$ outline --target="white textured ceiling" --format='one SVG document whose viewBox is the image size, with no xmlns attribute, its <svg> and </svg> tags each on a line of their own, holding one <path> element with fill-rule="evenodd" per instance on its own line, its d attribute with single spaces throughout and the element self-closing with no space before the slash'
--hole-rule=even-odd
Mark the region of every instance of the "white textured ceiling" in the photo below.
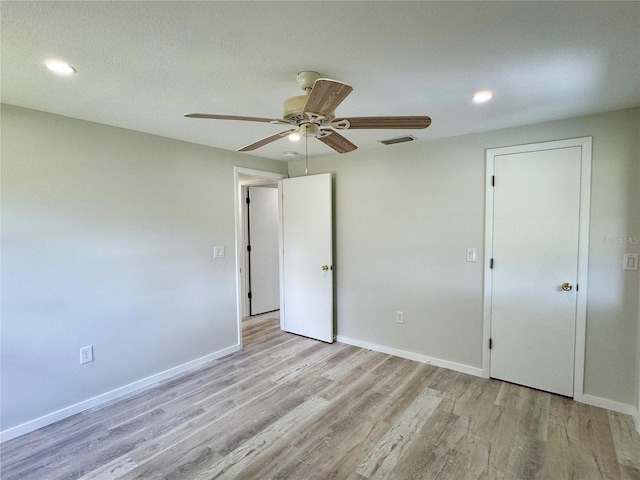
<svg viewBox="0 0 640 480">
<path fill-rule="evenodd" d="M 234 150 L 284 129 L 281 125 L 182 118 L 183 113 L 197 112 L 279 118 L 285 98 L 302 94 L 294 77 L 299 70 L 316 70 L 326 77 L 350 83 L 355 89 L 338 109 L 339 116 L 430 115 L 434 123 L 428 129 L 411 131 L 385 130 L 342 132 L 361 149 L 380 146 L 376 141 L 409 133 L 424 140 L 552 120 L 640 105 L 640 2 L 381 2 L 321 1 L 197 2 L 187 1 L 0 2 L 2 71 L 2 102 L 230 150 Z M 255 151 L 251 154 L 285 161 L 284 151 L 304 152 L 304 142 L 293 144 L 283 139 Z M 72 77 L 55 77 L 43 67 L 45 61 L 52 58 L 66 60 L 78 70 Z M 495 94 L 492 102 L 478 107 L 469 100 L 473 93 L 488 88 Z M 309 157 L 335 154 L 329 147 L 313 139 L 309 141 Z"/>
</svg>

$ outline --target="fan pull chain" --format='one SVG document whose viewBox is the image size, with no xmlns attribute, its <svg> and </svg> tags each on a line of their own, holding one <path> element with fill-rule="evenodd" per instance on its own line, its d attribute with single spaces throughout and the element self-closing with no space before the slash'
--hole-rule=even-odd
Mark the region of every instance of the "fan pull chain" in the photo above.
<svg viewBox="0 0 640 480">
<path fill-rule="evenodd" d="M 305 132 L 305 175 L 309 174 L 308 173 L 308 136 L 306 133 L 308 132 Z M 308 125 L 306 125 L 304 130 L 308 130 Z"/>
</svg>

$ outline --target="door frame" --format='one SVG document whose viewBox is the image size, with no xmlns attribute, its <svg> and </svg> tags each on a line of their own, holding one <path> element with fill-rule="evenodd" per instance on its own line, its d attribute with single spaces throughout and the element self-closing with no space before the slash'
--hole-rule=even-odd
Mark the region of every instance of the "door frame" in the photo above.
<svg viewBox="0 0 640 480">
<path fill-rule="evenodd" d="M 236 276 L 236 308 L 238 345 L 242 349 L 242 321 L 244 314 L 247 310 L 247 304 L 245 300 L 247 295 L 246 282 L 246 256 L 244 250 L 245 239 L 246 207 L 244 200 L 243 193 L 244 187 L 256 185 L 278 184 L 278 181 L 288 177 L 289 175 L 235 166 L 234 169 L 234 202 L 235 224 L 235 241 L 236 245 L 235 252 Z M 278 208 L 281 209 L 280 195 L 278 201 Z M 279 220 L 279 231 L 281 231 L 281 220 Z"/>
<path fill-rule="evenodd" d="M 574 382 L 573 399 L 580 400 L 584 391 L 584 377 L 588 275 L 588 262 L 591 185 L 592 136 L 569 139 L 486 149 L 485 159 L 486 167 L 485 190 L 485 234 L 484 257 L 484 291 L 483 314 L 483 377 L 490 378 L 490 353 L 489 344 L 491 332 L 492 294 L 492 274 L 490 263 L 493 253 L 493 204 L 494 200 L 492 178 L 494 174 L 495 160 L 497 156 L 574 147 L 581 147 L 579 235 L 578 242 L 578 262 L 577 283 L 580 287 L 577 291 L 574 363 Z"/>
</svg>

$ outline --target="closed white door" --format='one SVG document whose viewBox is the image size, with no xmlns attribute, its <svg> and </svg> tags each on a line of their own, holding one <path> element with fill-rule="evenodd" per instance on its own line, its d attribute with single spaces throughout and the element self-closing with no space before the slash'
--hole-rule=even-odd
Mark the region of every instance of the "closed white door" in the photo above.
<svg viewBox="0 0 640 480">
<path fill-rule="evenodd" d="M 248 187 L 248 209 L 247 256 L 250 315 L 255 315 L 279 309 L 280 298 L 279 285 L 279 268 L 278 227 L 279 223 L 278 192 L 276 187 Z"/>
<path fill-rule="evenodd" d="M 282 291 L 281 310 L 282 324 L 285 331 L 328 342 L 333 342 L 333 275 L 332 256 L 332 182 L 330 173 L 285 179 L 281 181 L 282 209 Z"/>
<path fill-rule="evenodd" d="M 493 257 L 491 304 L 491 332 L 490 369 L 492 377 L 567 396 L 573 396 L 574 358 L 576 327 L 581 171 L 581 147 L 570 147 L 494 156 L 493 217 Z"/>
</svg>

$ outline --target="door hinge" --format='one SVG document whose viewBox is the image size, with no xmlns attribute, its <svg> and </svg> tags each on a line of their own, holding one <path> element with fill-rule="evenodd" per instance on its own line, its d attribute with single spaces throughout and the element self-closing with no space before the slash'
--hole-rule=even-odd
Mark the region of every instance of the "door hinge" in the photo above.
<svg viewBox="0 0 640 480">
<path fill-rule="evenodd" d="M 248 204 L 252 203 L 250 202 L 250 198 L 248 195 L 246 198 L 246 203 Z"/>
<path fill-rule="evenodd" d="M 491 182 L 491 186 L 494 187 L 495 187 L 495 176 L 492 176 Z"/>
<path fill-rule="evenodd" d="M 252 299 L 252 292 L 248 292 L 248 298 L 251 299 Z"/>
<path fill-rule="evenodd" d="M 579 286 L 580 285 L 576 284 L 576 292 L 579 291 Z"/>
<path fill-rule="evenodd" d="M 251 246 L 249 245 L 247 245 L 247 252 L 251 252 L 252 250 L 251 251 Z"/>
<path fill-rule="evenodd" d="M 489 349 L 492 349 L 492 338 L 490 338 L 489 341 Z"/>
<path fill-rule="evenodd" d="M 494 260 L 492 257 L 490 260 L 490 269 L 493 269 L 494 267 Z"/>
</svg>

